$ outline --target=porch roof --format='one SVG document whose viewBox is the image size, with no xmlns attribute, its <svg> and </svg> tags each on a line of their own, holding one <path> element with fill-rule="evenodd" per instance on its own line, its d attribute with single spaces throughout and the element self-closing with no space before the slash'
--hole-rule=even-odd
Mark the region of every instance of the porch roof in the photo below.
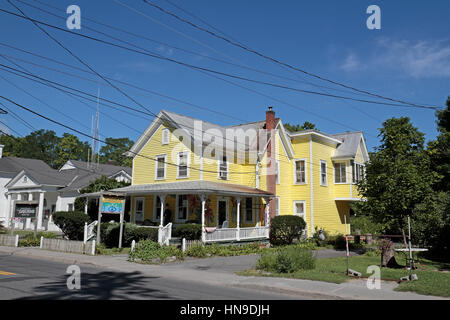
<svg viewBox="0 0 450 320">
<path fill-rule="evenodd" d="M 247 196 L 254 196 L 273 197 L 274 195 L 269 192 L 255 188 L 248 187 L 240 185 L 207 181 L 202 181 L 198 180 L 196 181 L 184 181 L 168 183 L 160 183 L 135 185 L 109 190 L 111 191 L 124 193 L 128 195 L 137 194 L 186 194 L 184 193 L 193 194 L 217 194 L 224 195 Z"/>
</svg>

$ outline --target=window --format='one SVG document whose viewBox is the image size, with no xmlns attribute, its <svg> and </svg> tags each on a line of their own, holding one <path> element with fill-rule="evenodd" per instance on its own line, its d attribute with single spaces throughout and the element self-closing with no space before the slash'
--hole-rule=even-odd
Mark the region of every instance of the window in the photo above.
<svg viewBox="0 0 450 320">
<path fill-rule="evenodd" d="M 26 183 L 27 183 L 28 179 L 27 176 L 24 176 L 23 178 L 23 182 Z"/>
<path fill-rule="evenodd" d="M 182 152 L 178 154 L 178 161 L 177 174 L 177 178 L 187 178 L 188 176 L 188 152 Z"/>
<path fill-rule="evenodd" d="M 70 203 L 72 204 L 68 204 L 68 211 L 73 211 L 74 207 L 74 204 Z"/>
<path fill-rule="evenodd" d="M 353 183 L 357 183 L 361 181 L 363 177 L 364 173 L 364 166 L 358 163 L 356 163 L 352 161 L 351 163 L 352 165 L 352 179 Z"/>
<path fill-rule="evenodd" d="M 346 183 L 346 164 L 344 163 L 335 163 L 334 166 L 335 179 L 335 183 Z"/>
<path fill-rule="evenodd" d="M 219 162 L 219 179 L 223 180 L 227 180 L 228 178 L 228 166 L 227 157 L 225 156 L 223 156 L 221 160 Z"/>
<path fill-rule="evenodd" d="M 299 184 L 307 183 L 306 182 L 306 161 L 304 160 L 296 160 L 295 163 L 294 183 Z"/>
<path fill-rule="evenodd" d="M 155 203 L 155 207 L 154 220 L 158 221 L 160 220 L 161 206 L 161 202 L 160 197 L 155 195 L 155 199 L 156 199 Z"/>
<path fill-rule="evenodd" d="M 134 214 L 134 218 L 135 222 L 143 222 L 144 218 L 144 198 L 135 198 Z"/>
<path fill-rule="evenodd" d="M 305 215 L 305 201 L 301 200 L 302 201 L 294 201 L 294 215 L 295 215 L 302 217 L 306 222 Z"/>
<path fill-rule="evenodd" d="M 170 133 L 169 129 L 166 128 L 162 130 L 162 145 L 166 145 L 169 144 L 170 137 Z"/>
<path fill-rule="evenodd" d="M 249 197 L 251 198 L 245 198 L 245 209 L 244 222 L 253 222 L 253 198 Z"/>
<path fill-rule="evenodd" d="M 186 220 L 187 218 L 188 207 L 188 203 L 187 196 L 185 195 L 178 195 L 177 198 L 177 219 L 180 220 Z"/>
<path fill-rule="evenodd" d="M 325 160 L 321 160 L 320 163 L 320 167 L 321 185 L 323 186 L 327 186 L 327 162 Z"/>
<path fill-rule="evenodd" d="M 280 184 L 280 163 L 277 159 L 276 162 L 276 184 Z"/>
<path fill-rule="evenodd" d="M 166 177 L 166 155 L 159 155 L 161 156 L 156 156 L 156 161 L 155 176 L 155 180 L 164 180 Z"/>
</svg>

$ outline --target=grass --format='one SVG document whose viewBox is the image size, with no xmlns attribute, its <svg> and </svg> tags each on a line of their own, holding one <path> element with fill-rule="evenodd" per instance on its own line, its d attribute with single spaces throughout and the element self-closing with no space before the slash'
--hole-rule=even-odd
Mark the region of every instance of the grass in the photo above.
<svg viewBox="0 0 450 320">
<path fill-rule="evenodd" d="M 450 297 L 450 263 L 443 263 L 432 261 L 425 259 L 421 259 L 417 269 L 413 271 L 418 277 L 418 281 L 408 281 L 402 282 L 394 289 L 397 291 L 412 291 L 420 294 Z M 351 279 L 346 274 L 346 257 L 338 258 L 329 258 L 317 259 L 316 268 L 312 270 L 304 270 L 288 274 L 270 273 L 255 269 L 239 272 L 240 275 L 255 276 L 264 276 L 293 278 L 322 281 L 334 283 L 342 283 Z M 362 273 L 363 278 L 372 275 L 367 273 L 367 267 L 371 265 L 380 265 L 380 257 L 363 256 L 350 257 L 350 268 Z M 399 269 L 381 268 L 381 276 L 382 280 L 393 280 L 398 281 L 402 277 L 409 275 L 409 271 L 403 268 Z M 400 256 L 396 259 L 401 266 L 404 262 Z"/>
<path fill-rule="evenodd" d="M 125 254 L 129 254 L 131 250 L 131 248 L 129 247 L 124 247 L 120 248 L 120 249 L 116 247 L 112 248 L 107 248 L 102 242 L 100 245 L 96 246 L 96 254 L 101 255 L 106 255 Z"/>
</svg>

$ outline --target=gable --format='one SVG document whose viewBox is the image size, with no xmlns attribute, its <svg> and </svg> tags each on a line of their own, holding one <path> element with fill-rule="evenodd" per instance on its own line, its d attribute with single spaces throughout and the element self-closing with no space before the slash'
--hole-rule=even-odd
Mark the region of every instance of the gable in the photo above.
<svg viewBox="0 0 450 320">
<path fill-rule="evenodd" d="M 36 181 L 28 174 L 23 170 L 21 172 L 17 174 L 14 178 L 12 178 L 10 182 L 6 184 L 5 188 L 13 188 L 28 187 L 32 187 L 37 186 L 40 184 Z"/>
</svg>

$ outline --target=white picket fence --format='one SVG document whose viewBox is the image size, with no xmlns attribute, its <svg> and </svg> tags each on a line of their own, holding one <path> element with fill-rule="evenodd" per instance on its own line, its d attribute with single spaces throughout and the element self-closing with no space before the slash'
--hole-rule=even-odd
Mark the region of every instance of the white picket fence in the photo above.
<svg viewBox="0 0 450 320">
<path fill-rule="evenodd" d="M 9 246 L 18 247 L 19 235 L 12 236 L 8 235 L 0 235 L 0 245 L 3 246 Z"/>
<path fill-rule="evenodd" d="M 41 236 L 40 245 L 41 249 L 71 253 L 87 254 L 91 255 L 95 255 L 95 240 L 84 243 L 83 241 L 78 241 L 58 239 L 48 239 Z"/>
</svg>

